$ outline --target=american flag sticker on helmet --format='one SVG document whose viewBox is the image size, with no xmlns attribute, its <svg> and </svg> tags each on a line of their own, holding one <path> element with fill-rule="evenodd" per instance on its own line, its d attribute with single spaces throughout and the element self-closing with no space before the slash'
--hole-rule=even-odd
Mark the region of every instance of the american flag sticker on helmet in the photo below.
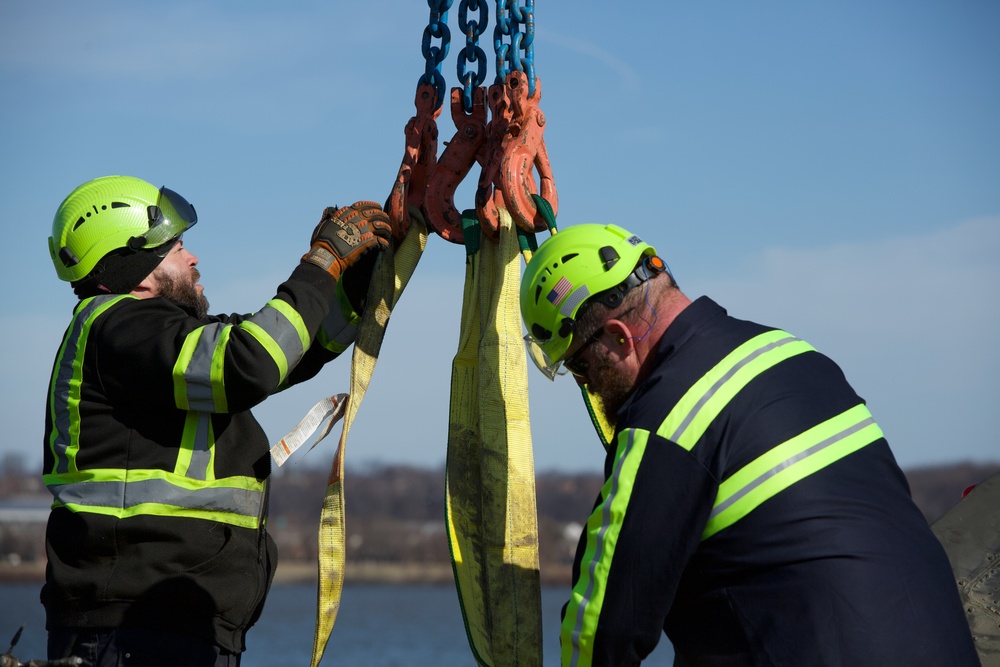
<svg viewBox="0 0 1000 667">
<path fill-rule="evenodd" d="M 581 285 L 581 287 L 571 294 L 565 301 L 558 311 L 565 317 L 571 317 L 577 306 L 590 297 L 590 292 L 586 285 Z"/>
<path fill-rule="evenodd" d="M 573 285 L 565 277 L 561 277 L 560 279 L 546 297 L 553 305 L 557 306 L 566 296 L 572 289 Z"/>
</svg>

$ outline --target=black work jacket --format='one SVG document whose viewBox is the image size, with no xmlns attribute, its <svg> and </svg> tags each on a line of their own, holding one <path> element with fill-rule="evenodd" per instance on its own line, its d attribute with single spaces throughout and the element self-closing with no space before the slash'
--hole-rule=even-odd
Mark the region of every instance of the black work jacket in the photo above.
<svg viewBox="0 0 1000 667">
<path fill-rule="evenodd" d="M 575 561 L 572 598 L 564 610 L 561 636 L 563 665 L 634 665 L 650 653 L 665 630 L 681 665 L 849 665 L 853 667 L 897 665 L 978 665 L 947 558 L 910 496 L 908 486 L 877 424 L 832 360 L 788 333 L 731 317 L 709 298 L 701 297 L 682 312 L 660 340 L 656 367 L 621 409 L 606 463 L 606 482 L 582 536 Z"/>
<path fill-rule="evenodd" d="M 132 626 L 207 638 L 230 652 L 243 651 L 246 630 L 258 619 L 278 559 L 274 543 L 266 530 L 269 441 L 250 409 L 278 390 L 313 376 L 344 347 L 329 330 L 344 322 L 341 304 L 347 303 L 335 281 L 317 267 L 302 263 L 258 313 L 199 318 L 163 298 L 139 299 L 125 295 L 92 297 L 78 303 L 54 364 L 45 420 L 44 479 L 54 498 L 46 535 L 48 566 L 42 594 L 49 629 Z"/>
</svg>

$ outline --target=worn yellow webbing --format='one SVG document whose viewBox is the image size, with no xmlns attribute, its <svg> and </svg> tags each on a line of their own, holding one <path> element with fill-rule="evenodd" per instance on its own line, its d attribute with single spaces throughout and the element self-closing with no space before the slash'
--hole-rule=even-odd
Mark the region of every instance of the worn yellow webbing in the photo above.
<svg viewBox="0 0 1000 667">
<path fill-rule="evenodd" d="M 517 238 L 506 210 L 500 209 L 501 226 L 499 243 L 485 240 L 467 262 L 459 349 L 453 363 L 446 479 L 446 519 L 455 580 L 469 643 L 478 664 L 484 667 L 534 667 L 542 664 L 541 613 L 534 470 L 529 419 L 526 361 L 519 310 L 520 258 Z"/>
<path fill-rule="evenodd" d="M 368 305 L 362 317 L 354 347 L 351 372 L 350 391 L 342 434 L 334 459 L 322 508 L 318 539 L 319 563 L 316 625 L 311 663 L 311 667 L 317 667 L 323 655 L 339 610 L 344 578 L 346 529 L 343 479 L 344 475 L 344 458 L 347 437 L 371 379 L 390 315 L 424 251 L 427 240 L 427 228 L 421 219 L 415 219 L 405 239 L 396 251 L 388 250 L 379 254 L 368 295 Z"/>
<path fill-rule="evenodd" d="M 611 446 L 615 431 L 615 424 L 611 422 L 605 417 L 600 397 L 596 394 L 590 392 L 587 385 L 582 385 L 581 389 L 584 402 L 586 408 L 601 442 L 606 450 Z"/>
</svg>

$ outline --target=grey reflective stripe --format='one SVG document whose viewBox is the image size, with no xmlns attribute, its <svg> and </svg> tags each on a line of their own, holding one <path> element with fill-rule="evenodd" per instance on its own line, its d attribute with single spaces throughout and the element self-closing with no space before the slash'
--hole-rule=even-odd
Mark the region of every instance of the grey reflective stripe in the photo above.
<svg viewBox="0 0 1000 667">
<path fill-rule="evenodd" d="M 269 335 L 283 352 L 285 359 L 285 367 L 291 369 L 299 362 L 304 354 L 308 344 L 300 333 L 302 326 L 300 316 L 285 301 L 273 300 L 259 312 L 253 315 L 248 321 L 258 326 Z M 297 318 L 298 322 L 291 321 L 291 317 Z"/>
<path fill-rule="evenodd" d="M 220 411 L 215 404 L 213 389 L 213 359 L 221 339 L 228 340 L 228 330 L 231 325 L 217 323 L 202 326 L 187 336 L 197 336 L 197 342 L 192 350 L 191 357 L 183 371 L 184 389 L 188 403 L 187 408 L 194 411 L 213 412 Z M 216 375 L 221 379 L 221 370 L 217 370 Z"/>
<path fill-rule="evenodd" d="M 212 460 L 212 449 L 214 445 L 210 438 L 211 414 L 203 412 L 188 412 L 185 430 L 184 445 L 190 449 L 190 458 L 186 470 L 177 470 L 177 474 L 182 474 L 189 478 L 205 481 L 208 477 L 208 473 Z M 194 438 L 189 437 L 187 425 L 194 421 Z"/>
<path fill-rule="evenodd" d="M 687 451 L 691 451 L 732 399 L 759 375 L 774 366 L 796 355 L 816 351 L 809 344 L 781 330 L 771 330 L 752 338 L 736 348 L 687 389 L 685 393 L 672 408 L 657 431 L 657 435 L 673 442 Z"/>
<path fill-rule="evenodd" d="M 761 356 L 772 350 L 801 340 L 787 333 L 785 337 L 756 349 L 722 374 L 701 397 L 687 414 L 672 434 L 668 435 L 667 439 L 676 442 L 680 442 L 682 435 L 702 409 L 716 394 L 722 387 L 742 369 Z"/>
<path fill-rule="evenodd" d="M 811 475 L 882 438 L 883 434 L 863 402 L 840 413 L 771 448 L 726 478 L 719 487 L 714 507 L 702 535 L 705 539 L 734 524 L 765 502 Z"/>
<path fill-rule="evenodd" d="M 213 486 L 205 486 L 198 488 L 188 488 L 175 485 L 164 479 L 149 479 L 138 481 L 90 481 L 71 483 L 52 483 L 47 486 L 59 504 L 116 510 L 126 510 L 125 514 L 147 514 L 147 512 L 126 512 L 146 504 L 166 505 L 179 508 L 234 514 L 256 520 L 260 513 L 264 497 L 262 490 Z"/>
<path fill-rule="evenodd" d="M 716 505 L 710 515 L 710 520 L 716 517 L 732 505 L 758 488 L 765 482 L 796 463 L 843 440 L 854 433 L 870 425 L 875 423 L 874 417 L 870 417 L 839 433 L 834 435 L 802 452 L 785 460 L 756 477 L 753 481 L 744 486 L 725 501 Z"/>
<path fill-rule="evenodd" d="M 200 327 L 188 334 L 174 374 L 180 373 L 183 379 L 183 396 L 187 404 L 178 404 L 180 408 L 206 412 L 225 412 L 227 408 L 225 397 L 224 376 L 225 351 L 230 341 L 233 324 L 215 323 Z M 298 313 L 286 302 L 275 298 L 259 312 L 237 326 L 258 341 L 275 363 L 279 374 L 279 382 L 283 381 L 289 372 L 301 359 L 308 345 L 304 324 Z"/>
<path fill-rule="evenodd" d="M 51 403 L 52 431 L 49 445 L 54 456 L 54 472 L 61 473 L 69 472 L 71 468 L 71 446 L 74 451 L 78 446 L 74 432 L 78 434 L 78 428 L 74 430 L 72 426 L 79 423 L 80 380 L 75 375 L 81 371 L 87 336 L 94 319 L 117 301 L 133 297 L 126 295 L 108 295 L 95 297 L 81 302 L 65 335 L 50 389 Z"/>
</svg>

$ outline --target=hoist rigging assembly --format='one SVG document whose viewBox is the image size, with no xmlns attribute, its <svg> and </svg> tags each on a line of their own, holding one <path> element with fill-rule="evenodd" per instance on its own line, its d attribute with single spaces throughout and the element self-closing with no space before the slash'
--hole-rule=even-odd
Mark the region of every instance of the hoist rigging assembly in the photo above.
<svg viewBox="0 0 1000 667">
<path fill-rule="evenodd" d="M 428 0 L 430 16 L 421 41 L 425 68 L 418 81 L 414 115 L 406 125 L 406 150 L 386 209 L 405 231 L 410 205 L 421 212 L 431 229 L 450 242 L 464 244 L 463 218 L 454 204 L 455 191 L 477 162 L 481 170 L 475 196 L 475 214 L 484 236 L 498 240 L 498 208 L 507 208 L 518 228 L 532 234 L 549 228 L 532 195 L 540 194 L 557 214 L 557 194 L 543 134 L 546 120 L 540 109 L 541 85 L 534 71 L 534 0 L 527 0 L 523 7 L 510 0 L 496 0 L 496 24 L 493 32 L 496 76 L 490 88 L 481 87 L 486 78 L 486 56 L 478 41 L 488 24 L 489 10 L 487 0 L 460 0 L 459 25 L 467 40 L 457 59 L 457 75 L 462 86 L 451 89 L 450 108 L 456 131 L 439 158 L 437 154 L 437 119 L 445 98 L 446 83 L 441 67 L 450 49 L 451 35 L 447 22 L 452 0 Z M 534 181 L 533 170 L 538 172 L 539 185 Z M 469 16 L 478 12 L 478 19 Z"/>
<path fill-rule="evenodd" d="M 438 119 L 445 99 L 446 83 L 441 67 L 450 49 L 448 14 L 454 0 L 428 0 L 430 16 L 421 41 L 425 67 L 415 89 L 415 113 L 406 124 L 404 155 L 384 206 L 400 243 L 379 255 L 353 352 L 350 394 L 332 397 L 316 410 L 319 417 L 344 415 L 344 425 L 323 504 L 319 530 L 319 581 L 312 667 L 321 661 L 339 609 L 345 569 L 344 453 L 348 433 L 372 377 L 390 315 L 422 254 L 431 231 L 452 243 L 465 245 L 465 278 L 459 346 L 453 361 L 446 466 L 445 518 L 455 582 L 469 644 L 478 666 L 541 665 L 541 613 L 535 485 L 528 405 L 526 360 L 518 298 L 522 262 L 537 248 L 536 233 L 556 230 L 557 195 L 543 135 L 546 121 L 540 109 L 541 87 L 534 68 L 534 0 L 495 0 L 494 46 L 497 78 L 484 88 L 488 58 L 478 43 L 490 20 L 487 0 L 460 0 L 458 25 L 467 38 L 456 65 L 460 86 L 450 89 L 449 101 L 456 133 L 438 156 Z M 456 190 L 477 163 L 480 168 L 474 208 L 460 213 L 454 202 Z"/>
</svg>

